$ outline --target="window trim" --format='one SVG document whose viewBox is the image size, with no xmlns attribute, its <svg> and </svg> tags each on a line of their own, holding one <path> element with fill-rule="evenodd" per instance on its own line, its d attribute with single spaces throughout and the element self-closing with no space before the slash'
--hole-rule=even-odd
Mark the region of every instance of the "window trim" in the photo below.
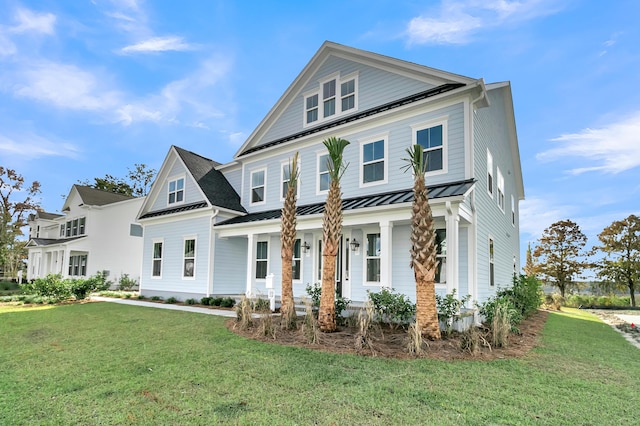
<svg viewBox="0 0 640 426">
<path fill-rule="evenodd" d="M 318 80 L 314 88 L 303 93 L 303 126 L 304 128 L 318 124 L 341 116 L 347 113 L 355 112 L 359 110 L 358 101 L 358 92 L 359 72 L 357 71 L 342 76 L 338 71 Z M 330 115 L 325 116 L 324 109 L 325 98 L 323 93 L 325 84 L 335 80 L 335 93 L 333 97 L 335 104 L 334 113 Z M 313 109 L 307 108 L 307 99 L 317 95 L 317 119 L 310 122 L 307 119 L 307 113 Z M 342 97 L 342 84 L 347 83 L 352 80 L 354 81 L 354 89 L 353 94 Z M 354 96 L 354 107 L 344 110 L 342 108 L 342 99 L 350 96 Z"/>
<path fill-rule="evenodd" d="M 446 243 L 443 250 L 440 250 L 440 254 L 437 253 L 438 249 L 438 245 L 436 245 L 436 259 L 441 260 L 440 265 L 440 281 L 435 280 L 435 274 L 434 277 L 434 284 L 441 286 L 446 286 L 447 282 L 447 275 L 446 271 L 447 265 L 447 250 L 448 248 Z M 446 227 L 442 228 L 435 228 L 434 231 L 436 234 L 436 241 L 437 239 L 437 235 L 438 231 L 443 231 L 445 237 L 443 241 L 446 242 L 448 237 L 446 231 Z M 444 281 L 442 281 L 442 277 L 444 274 Z M 444 260 L 444 262 L 441 261 Z"/>
<path fill-rule="evenodd" d="M 164 239 L 152 239 L 151 262 L 151 271 L 150 275 L 151 279 L 162 279 L 162 275 L 164 263 Z M 159 275 L 154 275 L 154 266 L 156 261 L 160 261 L 160 266 Z M 160 244 L 160 257 L 156 258 L 155 255 L 155 248 L 156 244 Z"/>
<path fill-rule="evenodd" d="M 262 205 L 266 204 L 267 186 L 267 167 L 263 167 L 258 169 L 252 170 L 249 177 L 249 206 L 255 206 Z M 261 172 L 265 173 L 264 174 L 262 187 L 263 189 L 263 197 L 261 201 L 253 202 L 252 192 L 254 188 L 259 188 L 259 186 L 253 187 L 253 175 Z"/>
<path fill-rule="evenodd" d="M 285 183 L 284 176 L 284 167 L 292 165 L 290 160 L 280 162 L 280 200 L 281 202 L 285 201 L 286 193 L 282 193 L 283 191 L 283 184 Z M 300 167 L 301 159 L 299 156 L 297 166 L 298 176 L 298 180 L 296 190 L 296 198 L 300 199 L 300 183 L 301 169 Z M 287 179 L 287 183 L 289 182 Z"/>
<path fill-rule="evenodd" d="M 448 173 L 448 124 L 449 116 L 440 117 L 411 125 L 412 132 L 411 145 L 417 144 L 417 132 L 423 130 L 424 130 L 442 125 L 442 169 L 438 170 L 430 171 L 425 172 L 425 176 L 432 176 L 444 174 Z"/>
<path fill-rule="evenodd" d="M 489 269 L 488 273 L 489 277 L 489 287 L 495 287 L 495 241 L 493 237 L 489 235 L 488 240 L 488 251 Z"/>
<path fill-rule="evenodd" d="M 255 272 L 254 277 L 256 281 L 266 281 L 266 278 L 269 274 L 270 253 L 269 250 L 269 239 L 258 239 L 255 244 Z M 258 252 L 257 248 L 259 243 L 266 243 L 266 259 L 258 259 Z M 257 266 L 259 261 L 262 262 L 266 262 L 265 278 L 260 278 L 257 276 L 258 270 Z"/>
<path fill-rule="evenodd" d="M 173 206 L 183 204 L 185 203 L 186 195 L 186 178 L 185 174 L 181 174 L 183 175 L 178 175 L 171 177 L 167 179 L 167 206 Z M 182 195 L 182 201 L 177 201 L 177 194 L 181 191 L 177 189 L 178 181 L 183 180 Z M 170 198 L 172 193 L 176 193 L 176 201 L 170 203 Z M 176 189 L 173 191 L 169 190 L 172 182 L 176 182 Z"/>
<path fill-rule="evenodd" d="M 487 191 L 489 195 L 493 200 L 495 190 L 494 192 L 495 183 L 493 167 L 493 157 L 491 153 L 487 147 Z"/>
<path fill-rule="evenodd" d="M 75 255 L 69 255 L 69 264 L 68 277 L 87 277 L 88 254 L 77 254 Z"/>
<path fill-rule="evenodd" d="M 497 202 L 498 206 L 503 213 L 505 212 L 505 200 L 504 177 L 501 172 L 499 167 L 496 168 L 497 172 Z"/>
<path fill-rule="evenodd" d="M 303 116 L 304 125 L 307 126 L 320 121 L 319 102 L 319 93 L 316 91 L 308 94 L 304 94 L 303 96 L 304 118 Z M 307 105 L 309 101 L 307 100 L 315 96 L 316 98 L 316 103 L 315 107 L 309 108 Z M 316 118 L 312 121 L 308 121 L 308 113 L 314 110 L 316 111 Z"/>
<path fill-rule="evenodd" d="M 363 237 L 363 248 L 362 252 L 363 262 L 363 286 L 368 287 L 382 287 L 382 282 L 381 280 L 382 276 L 382 270 L 383 264 L 382 260 L 383 254 L 382 249 L 381 232 L 378 228 L 377 230 L 371 229 L 362 229 Z M 377 259 L 379 262 L 379 268 L 380 276 L 378 281 L 368 281 L 368 259 Z M 376 256 L 369 256 L 367 252 L 368 244 L 369 244 L 368 237 L 370 235 L 377 235 L 380 239 L 380 253 Z"/>
<path fill-rule="evenodd" d="M 297 237 L 294 241 L 292 260 L 292 267 L 294 261 L 299 261 L 299 268 L 300 276 L 296 279 L 294 274 L 292 270 L 292 279 L 294 283 L 302 283 L 304 275 L 303 270 L 303 257 L 304 259 L 302 245 L 303 241 L 301 237 Z M 295 256 L 295 245 L 298 241 L 299 251 L 299 256 L 297 259 Z"/>
<path fill-rule="evenodd" d="M 328 153 L 325 151 L 318 151 L 316 154 L 316 195 L 324 195 L 328 194 L 329 187 L 326 190 L 320 190 L 320 184 L 321 180 L 320 177 L 321 173 L 320 172 L 321 157 L 326 156 L 328 157 Z M 327 172 L 322 172 L 322 174 L 328 174 L 328 170 Z M 329 177 L 329 186 L 330 186 L 331 179 Z"/>
<path fill-rule="evenodd" d="M 389 131 L 378 135 L 360 140 L 360 149 L 359 160 L 360 164 L 359 171 L 359 187 L 362 188 L 384 184 L 388 183 L 388 162 L 389 154 L 388 156 L 389 142 Z M 384 155 L 382 160 L 376 160 L 365 163 L 364 158 L 364 146 L 379 141 L 383 141 L 384 147 L 383 148 Z M 383 167 L 384 179 L 370 182 L 364 182 L 364 165 L 373 164 L 383 161 Z"/>
<path fill-rule="evenodd" d="M 515 227 L 516 223 L 516 217 L 515 202 L 515 198 L 513 194 L 511 194 L 511 218 L 512 226 Z"/>
<path fill-rule="evenodd" d="M 197 235 L 189 235 L 183 237 L 182 254 L 183 254 L 182 259 L 182 280 L 196 280 L 197 254 Z M 186 262 L 189 258 L 193 260 L 193 276 L 185 276 L 185 268 Z M 194 241 L 193 256 L 191 257 L 186 257 L 186 245 L 187 241 Z"/>
</svg>

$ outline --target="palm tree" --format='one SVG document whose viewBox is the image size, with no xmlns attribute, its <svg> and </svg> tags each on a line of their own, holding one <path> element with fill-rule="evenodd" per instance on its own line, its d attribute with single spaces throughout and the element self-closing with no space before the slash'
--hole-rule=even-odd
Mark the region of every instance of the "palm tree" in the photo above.
<svg viewBox="0 0 640 426">
<path fill-rule="evenodd" d="M 296 316 L 293 296 L 292 275 L 292 262 L 294 246 L 296 238 L 296 203 L 297 187 L 299 175 L 298 164 L 298 152 L 296 152 L 289 164 L 289 179 L 287 185 L 287 189 L 281 216 L 281 247 L 282 269 L 282 297 L 281 307 L 282 323 L 285 328 L 289 328 L 295 325 Z"/>
<path fill-rule="evenodd" d="M 406 150 L 410 158 L 404 160 L 408 162 L 407 170 L 412 170 L 414 177 L 411 229 L 411 265 L 413 269 L 416 282 L 416 322 L 423 336 L 433 340 L 441 339 L 439 326 L 435 294 L 435 276 L 437 265 L 434 223 L 428 197 L 424 174 L 426 169 L 426 163 L 421 145 L 416 144 Z"/>
<path fill-rule="evenodd" d="M 318 319 L 320 329 L 324 332 L 332 332 L 336 330 L 335 305 L 335 278 L 336 256 L 339 249 L 340 237 L 342 230 L 342 198 L 340 184 L 340 180 L 347 166 L 343 161 L 343 151 L 350 142 L 340 138 L 331 137 L 323 141 L 328 153 L 328 172 L 331 180 L 323 217 L 323 261 L 321 295 Z"/>
</svg>

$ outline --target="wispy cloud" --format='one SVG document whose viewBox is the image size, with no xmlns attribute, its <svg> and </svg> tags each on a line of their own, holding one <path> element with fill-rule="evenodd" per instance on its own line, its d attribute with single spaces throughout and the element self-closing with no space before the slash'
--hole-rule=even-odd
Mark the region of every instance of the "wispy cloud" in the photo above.
<svg viewBox="0 0 640 426">
<path fill-rule="evenodd" d="M 16 25 L 9 28 L 9 32 L 18 33 L 35 32 L 35 33 L 54 34 L 54 27 L 56 20 L 56 16 L 50 13 L 38 13 L 25 8 L 21 8 L 16 10 L 13 20 L 18 21 Z"/>
<path fill-rule="evenodd" d="M 547 197 L 537 197 L 533 196 L 526 199 L 520 203 L 519 210 L 520 230 L 523 235 L 523 241 L 532 241 L 538 239 L 546 227 L 557 221 L 569 217 L 573 209 L 569 206 L 556 204 Z"/>
<path fill-rule="evenodd" d="M 154 37 L 125 47 L 121 49 L 121 53 L 127 54 L 136 53 L 147 53 L 169 51 L 182 51 L 193 50 L 195 47 L 185 42 L 182 37 L 172 36 L 167 36 L 165 37 Z"/>
<path fill-rule="evenodd" d="M 493 28 L 509 24 L 513 24 L 556 13 L 559 9 L 557 3 L 549 0 L 522 0 L 518 1 L 498 0 L 466 0 L 462 1 L 442 0 L 438 7 L 424 14 L 411 19 L 407 26 L 405 34 L 410 44 L 462 44 L 470 42 L 473 36 L 484 29 Z"/>
<path fill-rule="evenodd" d="M 0 151 L 4 156 L 17 157 L 25 159 L 32 159 L 51 156 L 62 157 L 77 158 L 80 152 L 79 148 L 73 144 L 65 142 L 53 141 L 32 133 L 25 133 L 25 134 L 10 136 L 0 135 Z"/>
<path fill-rule="evenodd" d="M 537 159 L 544 161 L 555 161 L 569 157 L 576 157 L 586 161 L 589 165 L 568 170 L 573 175 L 596 171 L 616 174 L 640 166 L 640 144 L 637 139 L 640 132 L 640 111 L 637 111 L 630 116 L 600 128 L 593 129 L 587 128 L 577 133 L 564 134 L 551 140 L 559 146 L 538 154 Z"/>
</svg>

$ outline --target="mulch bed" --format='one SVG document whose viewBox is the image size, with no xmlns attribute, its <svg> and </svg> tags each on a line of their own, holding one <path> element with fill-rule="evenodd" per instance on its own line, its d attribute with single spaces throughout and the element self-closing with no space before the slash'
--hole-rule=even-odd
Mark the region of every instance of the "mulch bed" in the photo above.
<svg viewBox="0 0 640 426">
<path fill-rule="evenodd" d="M 310 344 L 304 334 L 300 329 L 290 331 L 281 329 L 279 316 L 272 316 L 274 335 L 265 336 L 258 322 L 252 327 L 242 331 L 234 319 L 227 320 L 226 325 L 228 329 L 237 334 L 255 340 L 277 344 L 335 353 L 344 353 L 386 358 L 409 359 L 417 357 L 408 352 L 407 348 L 408 336 L 406 330 L 399 328 L 395 329 L 375 327 L 372 333 L 371 344 L 362 349 L 356 349 L 357 329 L 352 327 L 339 327 L 335 333 L 319 333 L 318 343 Z M 548 312 L 539 310 L 517 325 L 521 333 L 511 335 L 507 346 L 498 348 L 491 348 L 482 344 L 474 355 L 460 348 L 462 335 L 456 332 L 437 341 L 426 341 L 426 349 L 420 357 L 441 360 L 490 360 L 522 357 L 538 344 L 538 338 L 548 316 Z"/>
</svg>

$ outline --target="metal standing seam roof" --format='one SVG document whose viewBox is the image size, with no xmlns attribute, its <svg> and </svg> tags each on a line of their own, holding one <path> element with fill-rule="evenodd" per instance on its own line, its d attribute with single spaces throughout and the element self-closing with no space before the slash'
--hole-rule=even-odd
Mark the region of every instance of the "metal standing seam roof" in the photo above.
<svg viewBox="0 0 640 426">
<path fill-rule="evenodd" d="M 413 201 L 413 189 L 402 190 L 372 195 L 343 199 L 343 211 L 357 210 L 363 208 L 408 203 Z M 427 187 L 429 199 L 434 199 L 465 195 L 475 182 L 475 178 L 462 181 L 444 184 L 433 185 Z M 219 223 L 214 226 L 220 226 L 253 222 L 278 219 L 281 217 L 281 209 L 253 213 L 243 216 L 235 217 Z M 323 213 L 325 203 L 319 203 L 315 204 L 298 206 L 295 213 L 299 216 L 318 214 Z"/>
<path fill-rule="evenodd" d="M 208 207 L 207 202 L 196 202 L 198 203 L 193 203 L 165 209 L 150 212 L 143 215 L 138 219 L 144 219 L 148 218 L 162 216 L 182 212 L 194 210 Z"/>
<path fill-rule="evenodd" d="M 335 127 L 347 123 L 355 121 L 418 101 L 465 86 L 463 83 L 447 83 L 425 91 L 421 92 L 357 113 L 311 128 L 295 134 L 291 135 L 244 150 L 237 156 L 240 157 L 258 151 L 274 146 L 278 145 Z"/>
</svg>

